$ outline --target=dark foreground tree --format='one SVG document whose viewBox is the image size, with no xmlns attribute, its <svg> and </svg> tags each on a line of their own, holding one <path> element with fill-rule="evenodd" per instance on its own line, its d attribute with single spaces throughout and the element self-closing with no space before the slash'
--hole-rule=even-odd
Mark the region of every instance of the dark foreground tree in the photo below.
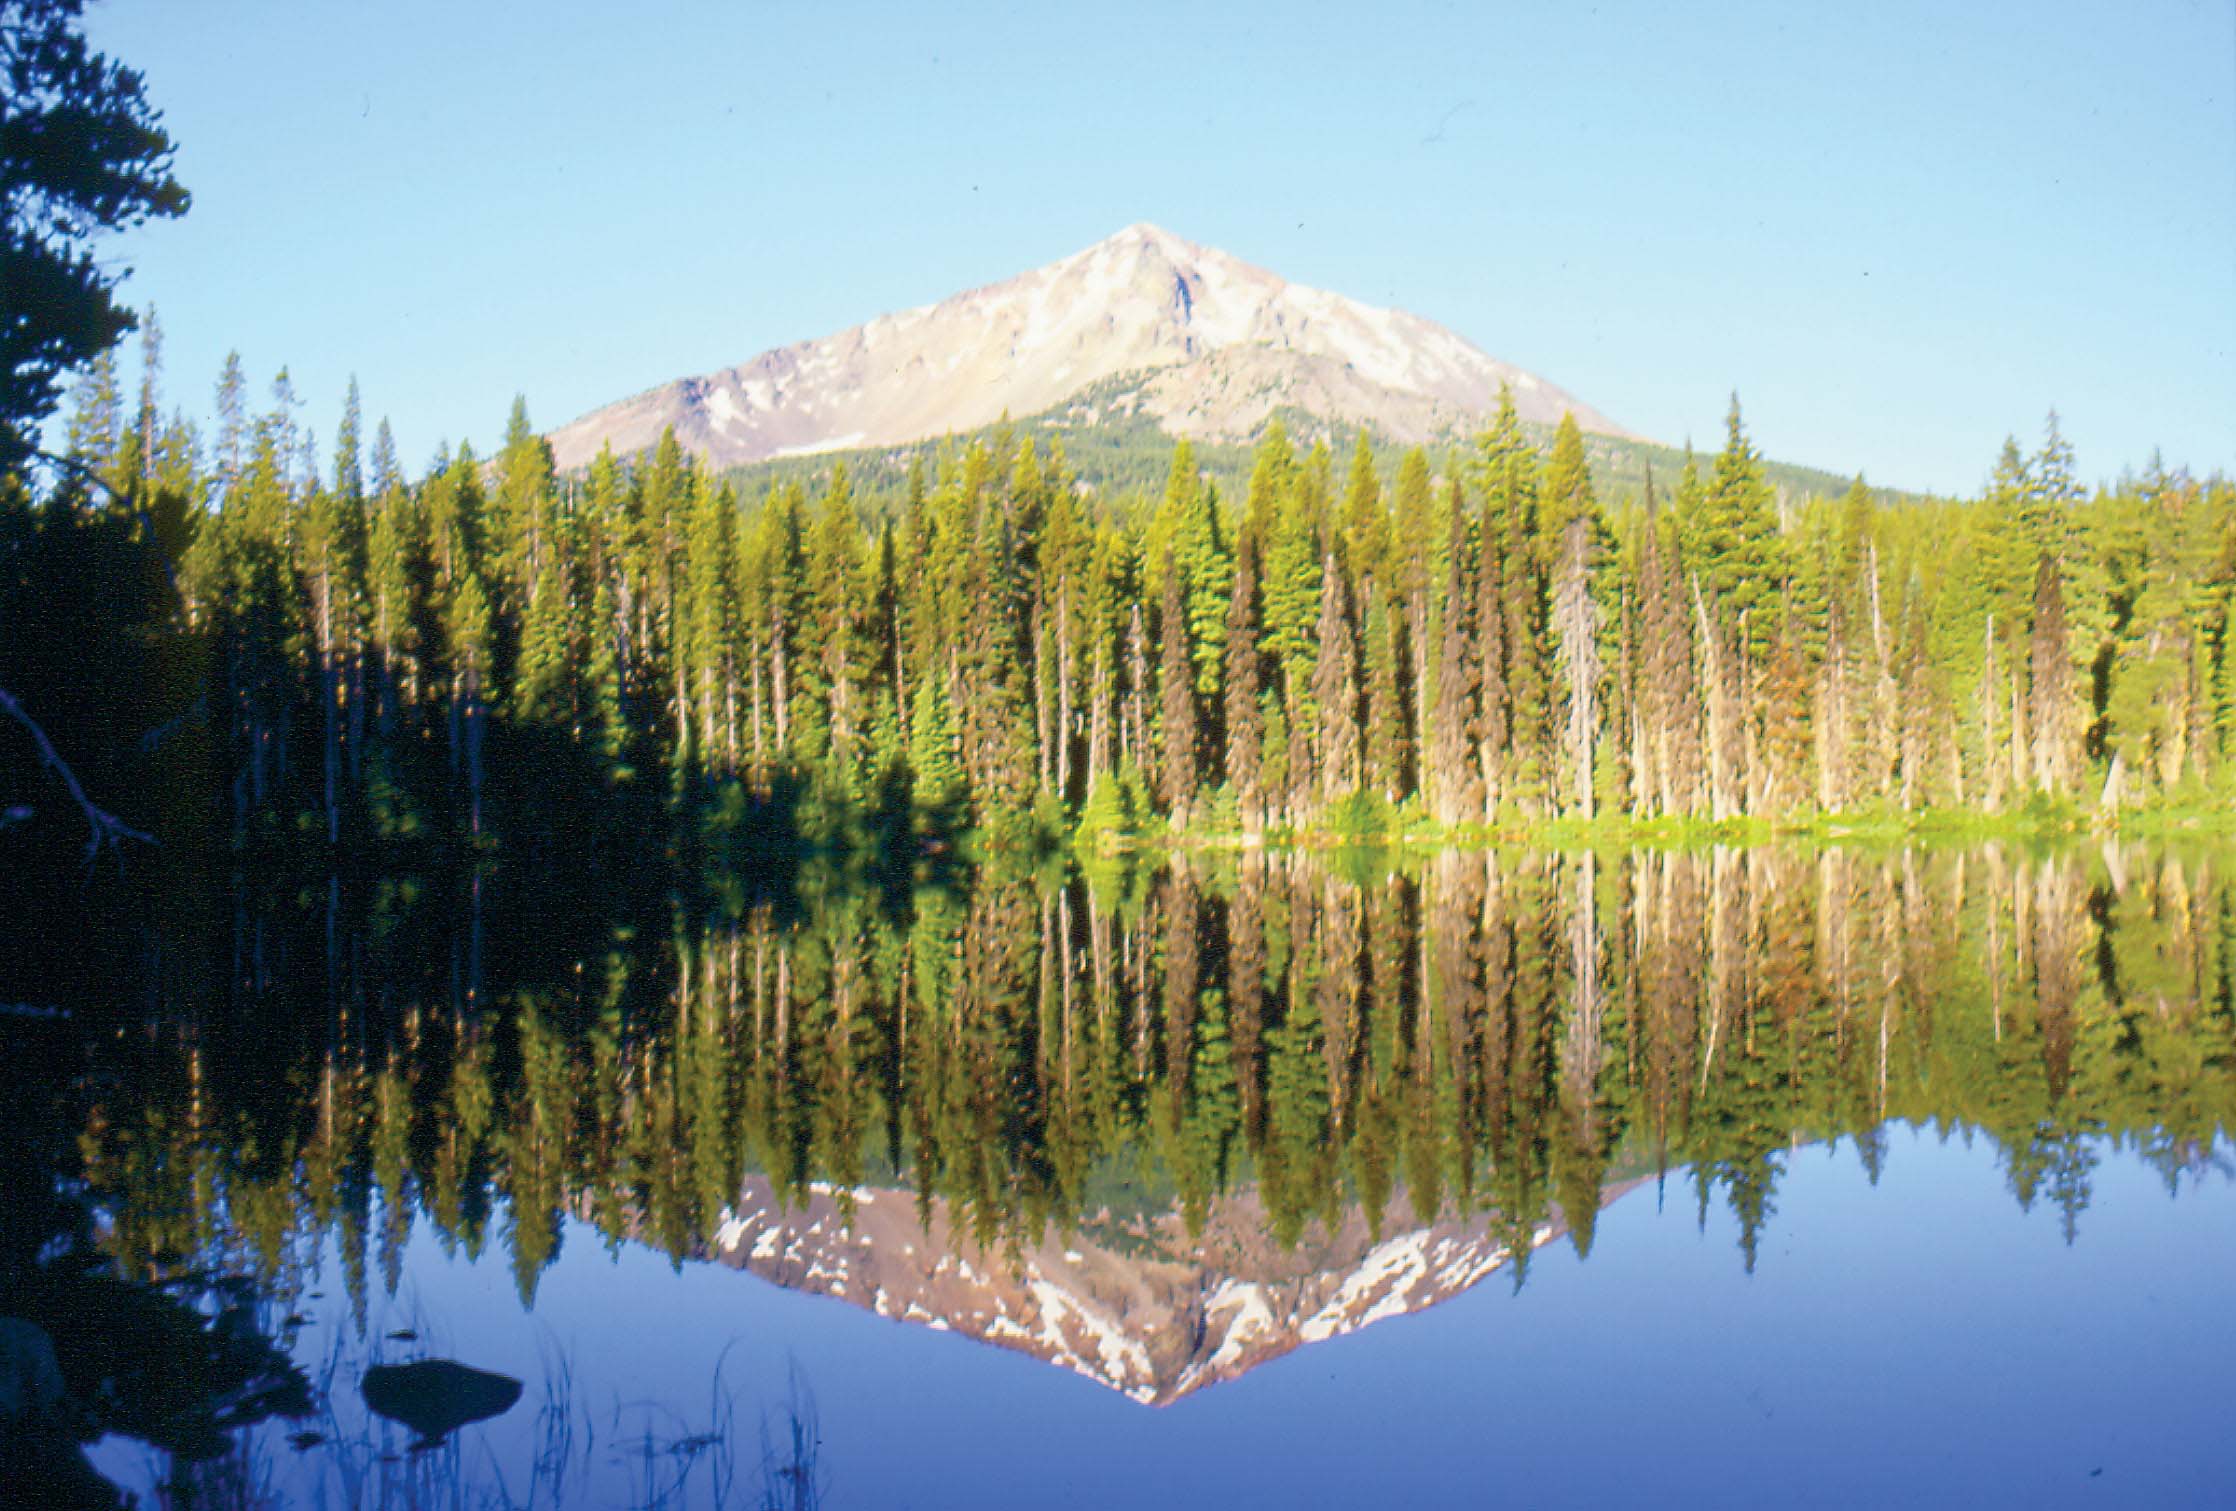
<svg viewBox="0 0 2236 1511">
<path fill-rule="evenodd" d="M 0 0 L 0 71 L 5 77 L 5 104 L 0 109 L 0 287 L 7 291 L 0 312 L 0 474 L 19 469 L 36 449 L 36 429 L 56 406 L 62 374 L 112 347 L 137 322 L 113 297 L 124 271 L 95 261 L 91 243 L 102 233 L 185 213 L 190 197 L 171 175 L 173 145 L 144 94 L 142 75 L 91 50 L 79 30 L 84 0 Z"/>
<path fill-rule="evenodd" d="M 137 322 L 113 297 L 124 271 L 96 262 L 91 245 L 99 234 L 185 212 L 189 195 L 170 175 L 172 145 L 143 94 L 141 75 L 91 50 L 79 32 L 84 0 L 0 0 L 0 386 L 0 507 L 20 510 L 26 496 L 21 473 L 38 454 L 38 428 L 54 409 L 63 373 L 108 352 Z M 91 800 L 56 741 L 19 698 L 0 688 L 0 711 L 29 735 L 41 768 L 64 787 L 90 827 L 89 855 L 114 839 L 147 837 Z M 33 546 L 73 538 L 73 531 L 8 530 L 0 570 L 35 581 L 42 556 Z M 33 811 L 9 796 L 0 830 L 27 821 Z M 151 425 L 143 425 L 139 466 L 147 468 Z M 24 622 L 44 626 L 49 615 L 27 614 Z M 72 469 L 82 475 L 90 470 L 82 457 Z"/>
</svg>

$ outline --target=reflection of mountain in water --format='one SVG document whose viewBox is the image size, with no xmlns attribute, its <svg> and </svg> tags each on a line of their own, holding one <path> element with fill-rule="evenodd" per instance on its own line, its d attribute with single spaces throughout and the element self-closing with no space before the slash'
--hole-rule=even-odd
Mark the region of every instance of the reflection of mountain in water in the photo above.
<svg viewBox="0 0 2236 1511">
<path fill-rule="evenodd" d="M 953 1229 L 944 1202 L 934 1201 L 927 1223 L 909 1190 L 816 1186 L 806 1206 L 783 1209 L 765 1178 L 752 1177 L 711 1241 L 712 1257 L 790 1289 L 838 1297 L 886 1317 L 954 1331 L 1063 1366 L 1146 1404 L 1163 1405 L 1310 1344 L 1443 1302 L 1487 1278 L 1510 1257 L 1494 1214 L 1446 1220 L 1378 1237 L 1355 1206 L 1331 1233 L 1318 1229 L 1287 1250 L 1276 1242 L 1253 1190 L 1243 1190 L 1215 1204 L 1201 1236 L 1191 1241 L 1179 1214 L 1128 1224 L 1095 1221 L 1027 1248 L 989 1253 Z M 1558 1217 L 1532 1230 L 1532 1246 L 1541 1246 L 1566 1230 Z M 1633 1188 L 1636 1181 L 1608 1188 L 1602 1205 Z"/>
</svg>

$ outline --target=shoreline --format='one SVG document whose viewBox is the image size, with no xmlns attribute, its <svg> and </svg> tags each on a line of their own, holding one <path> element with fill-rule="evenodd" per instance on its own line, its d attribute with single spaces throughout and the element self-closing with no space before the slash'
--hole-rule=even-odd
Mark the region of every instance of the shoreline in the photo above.
<svg viewBox="0 0 2236 1511">
<path fill-rule="evenodd" d="M 1605 817 L 1533 819 L 1445 826 L 1428 821 L 1358 829 L 1272 826 L 1256 831 L 1197 824 L 1182 827 L 1080 830 L 1071 835 L 1071 848 L 1089 856 L 1154 851 L 1302 851 L 1352 848 L 1418 850 L 1515 847 L 1574 850 L 1614 848 L 1687 849 L 1797 843 L 1864 846 L 1921 842 L 2065 844 L 2107 840 L 2225 840 L 2236 838 L 2236 808 L 2199 803 L 2105 812 L 2076 806 L 2001 812 L 1931 809 L 1902 813 L 1857 812 L 1777 818 L 1749 815 L 1726 819 Z"/>
</svg>

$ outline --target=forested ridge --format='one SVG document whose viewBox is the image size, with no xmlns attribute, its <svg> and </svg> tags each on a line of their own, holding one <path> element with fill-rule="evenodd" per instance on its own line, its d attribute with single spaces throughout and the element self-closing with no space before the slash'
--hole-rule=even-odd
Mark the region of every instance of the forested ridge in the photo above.
<svg viewBox="0 0 2236 1511">
<path fill-rule="evenodd" d="M 956 434 L 934 436 L 910 444 L 785 455 L 723 469 L 742 499 L 761 498 L 774 488 L 795 483 L 811 491 L 822 488 L 836 463 L 846 465 L 857 500 L 874 519 L 888 517 L 906 500 L 911 468 L 920 464 L 934 477 L 944 455 L 965 451 L 973 442 L 1008 451 L 1030 440 L 1045 455 L 1059 444 L 1080 487 L 1108 497 L 1160 495 L 1169 476 L 1174 440 L 1154 416 L 1126 407 L 1139 378 L 1091 386 L 1062 407 Z M 1596 495 L 1610 499 L 1639 496 L 1649 475 L 1667 482 L 1680 472 L 1687 449 L 1585 430 L 1581 436 L 1588 470 Z M 1324 441 L 1337 458 L 1349 457 L 1363 431 L 1386 463 L 1410 447 L 1392 443 L 1376 428 L 1287 406 L 1274 409 L 1265 423 L 1278 419 L 1299 454 Z M 1204 482 L 1230 500 L 1245 497 L 1256 451 L 1250 441 L 1195 436 L 1191 446 Z M 1763 475 L 1777 497 L 1796 501 L 1810 495 L 1839 496 L 1853 480 L 1848 476 L 1765 457 Z M 1472 449 L 1481 427 L 1478 422 L 1421 440 L 1431 457 Z M 1925 495 L 1873 480 L 1867 490 L 1881 507 L 1917 502 Z M 1524 418 L 1522 433 L 1543 449 L 1555 438 L 1557 426 Z"/>
<path fill-rule="evenodd" d="M 283 375 L 258 413 L 237 358 L 224 369 L 210 433 L 162 411 L 160 330 L 148 322 L 136 395 L 104 354 L 79 384 L 55 486 L 5 480 L 0 686 L 10 688 L 142 828 L 199 829 L 241 848 L 280 834 L 331 844 L 641 846 L 658 814 L 692 842 L 924 853 L 965 837 L 994 850 L 1079 836 L 1519 831 L 1551 821 L 1809 821 L 1820 815 L 2028 814 L 2047 822 L 2225 798 L 2236 774 L 2236 486 L 2161 468 L 2088 492 L 2052 417 L 2033 453 L 2007 442 L 1982 498 L 1882 507 L 1859 479 L 1842 497 L 1780 498 L 1733 402 L 1723 447 L 1621 499 L 1598 498 L 1573 422 L 1540 449 L 1504 404 L 1472 447 L 1378 455 L 1363 434 L 1346 458 L 1268 429 L 1240 497 L 1223 496 L 1178 441 L 1162 492 L 1113 495 L 1079 485 L 1058 442 L 978 440 L 912 472 L 897 507 L 866 508 L 841 465 L 748 499 L 673 443 L 562 477 L 519 403 L 494 457 L 459 448 L 408 477 L 384 424 L 367 437 L 354 389 L 329 448 L 319 448 Z"/>
</svg>

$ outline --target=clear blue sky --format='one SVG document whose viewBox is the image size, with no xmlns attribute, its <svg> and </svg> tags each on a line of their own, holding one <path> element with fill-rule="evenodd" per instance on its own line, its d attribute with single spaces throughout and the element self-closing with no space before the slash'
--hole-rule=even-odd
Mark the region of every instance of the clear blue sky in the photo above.
<svg viewBox="0 0 2236 1511">
<path fill-rule="evenodd" d="M 643 388 L 1025 270 L 1146 219 L 1304 282 L 1423 313 L 1654 437 L 1715 444 L 1730 390 L 1770 454 L 1940 491 L 1977 488 L 2006 432 L 2031 444 L 2054 404 L 2091 478 L 2142 465 L 2153 446 L 2199 471 L 2236 466 L 2236 3 L 2226 0 L 2027 5 L 1283 5 L 1198 15 L 1180 6 L 264 3 L 104 0 L 88 18 L 95 42 L 141 69 L 178 142 L 191 214 L 108 245 L 135 268 L 126 295 L 162 312 L 172 398 L 202 413 L 226 349 L 239 348 L 258 387 L 287 364 L 327 436 L 352 371 L 415 471 L 441 440 L 492 441 L 516 391 L 544 427 Z"/>
</svg>

